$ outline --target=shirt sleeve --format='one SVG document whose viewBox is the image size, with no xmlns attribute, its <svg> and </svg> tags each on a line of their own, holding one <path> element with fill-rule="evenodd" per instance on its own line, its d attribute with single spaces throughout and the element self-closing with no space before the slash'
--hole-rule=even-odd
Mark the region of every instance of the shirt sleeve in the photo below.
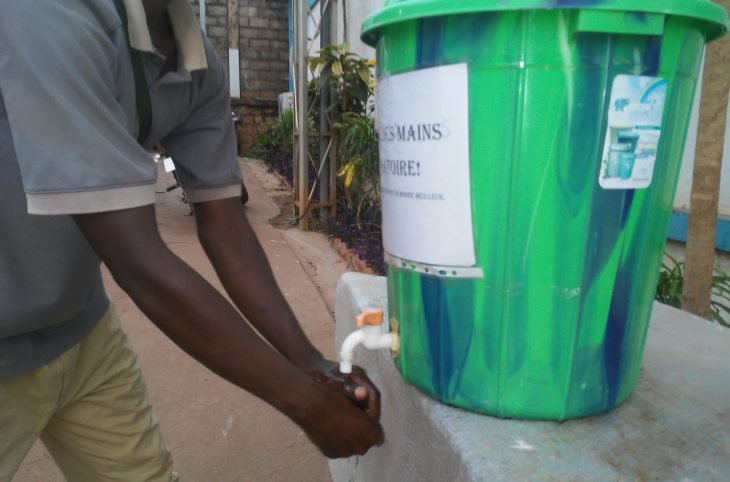
<svg viewBox="0 0 730 482">
<path fill-rule="evenodd" d="M 120 104 L 117 77 L 119 62 L 129 62 L 128 49 L 120 47 L 121 23 L 110 4 L 107 10 L 89 6 L 93 2 L 41 0 L 32 2 L 0 2 L 0 85 L 30 214 L 75 214 L 125 209 L 154 203 L 155 163 L 134 137 L 137 127 L 136 117 L 130 119 Z M 33 18 L 32 26 L 19 19 Z"/>
<path fill-rule="evenodd" d="M 240 196 L 242 178 L 237 155 L 237 142 L 231 114 L 230 100 L 226 73 L 220 60 L 207 38 L 205 44 L 208 61 L 208 69 L 194 73 L 194 82 L 198 83 L 199 95 L 198 100 L 186 119 L 161 142 L 172 157 L 176 167 L 177 174 L 191 202 L 204 202 Z"/>
</svg>

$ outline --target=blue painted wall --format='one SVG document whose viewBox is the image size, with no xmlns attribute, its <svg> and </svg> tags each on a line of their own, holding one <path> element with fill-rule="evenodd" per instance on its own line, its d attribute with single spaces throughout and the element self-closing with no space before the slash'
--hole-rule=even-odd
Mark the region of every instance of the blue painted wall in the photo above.
<svg viewBox="0 0 730 482">
<path fill-rule="evenodd" d="M 671 240 L 687 243 L 688 221 L 688 213 L 684 212 L 675 212 L 671 219 L 669 228 L 668 237 Z M 723 251 L 730 252 L 730 219 L 723 218 L 719 218 L 717 224 L 717 228 L 716 245 L 719 250 Z"/>
</svg>

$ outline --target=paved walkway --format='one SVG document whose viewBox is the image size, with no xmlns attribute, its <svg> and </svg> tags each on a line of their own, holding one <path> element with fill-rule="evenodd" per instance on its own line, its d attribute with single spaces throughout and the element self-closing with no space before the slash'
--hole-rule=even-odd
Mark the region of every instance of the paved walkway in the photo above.
<svg viewBox="0 0 730 482">
<path fill-rule="evenodd" d="M 167 442 L 172 451 L 176 468 L 184 482 L 294 481 L 301 482 L 330 481 L 326 460 L 306 438 L 296 425 L 264 403 L 208 371 L 174 345 L 145 318 L 127 296 L 106 276 L 106 283 L 126 330 L 139 353 L 149 392 Z M 248 215 L 269 259 L 281 288 L 310 338 L 326 354 L 332 358 L 334 325 L 332 311 L 335 283 L 346 267 L 322 235 L 294 230 L 282 231 L 269 226 L 268 220 L 280 212 L 268 193 L 277 189 L 277 181 L 259 161 L 243 160 L 242 164 L 251 199 L 247 208 Z M 197 240 L 193 217 L 186 216 L 188 207 L 180 201 L 180 190 L 158 195 L 158 218 L 162 236 L 173 250 L 221 291 L 220 285 Z M 54 482 L 64 480 L 40 443 L 35 445 L 14 480 L 18 482 Z M 171 184 L 171 176 L 162 174 L 157 191 Z"/>
</svg>

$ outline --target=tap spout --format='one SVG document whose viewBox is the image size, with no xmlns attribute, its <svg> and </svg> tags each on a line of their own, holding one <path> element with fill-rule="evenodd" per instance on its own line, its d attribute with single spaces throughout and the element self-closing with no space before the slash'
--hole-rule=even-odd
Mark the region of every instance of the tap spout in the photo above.
<svg viewBox="0 0 730 482">
<path fill-rule="evenodd" d="M 348 374 L 352 372 L 352 365 L 355 348 L 361 344 L 366 348 L 371 350 L 384 349 L 388 348 L 393 350 L 399 345 L 398 335 L 390 333 L 382 333 L 383 312 L 380 310 L 366 310 L 357 319 L 358 324 L 361 328 L 348 336 L 343 343 L 340 353 L 340 372 L 344 374 Z"/>
</svg>

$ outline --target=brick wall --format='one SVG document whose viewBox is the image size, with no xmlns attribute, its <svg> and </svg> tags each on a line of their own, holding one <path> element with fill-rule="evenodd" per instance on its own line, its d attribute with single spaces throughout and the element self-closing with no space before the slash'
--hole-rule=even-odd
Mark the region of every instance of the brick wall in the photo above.
<svg viewBox="0 0 730 482">
<path fill-rule="evenodd" d="M 258 134 L 264 131 L 267 124 L 277 116 L 277 99 L 279 94 L 288 90 L 289 55 L 288 32 L 288 0 L 239 0 L 239 47 L 241 90 L 241 98 L 233 100 L 233 108 L 241 118 L 242 124 L 239 130 L 239 144 L 245 152 Z M 227 68 L 228 64 L 228 0 L 206 0 L 206 27 L 208 36 L 213 43 Z M 197 0 L 190 1 L 197 13 L 199 4 Z"/>
<path fill-rule="evenodd" d="M 227 69 L 228 63 L 228 38 L 227 0 L 206 0 L 206 28 L 207 34 L 224 62 Z M 191 0 L 190 2 L 197 15 L 199 11 L 199 4 L 198 0 Z"/>
</svg>

